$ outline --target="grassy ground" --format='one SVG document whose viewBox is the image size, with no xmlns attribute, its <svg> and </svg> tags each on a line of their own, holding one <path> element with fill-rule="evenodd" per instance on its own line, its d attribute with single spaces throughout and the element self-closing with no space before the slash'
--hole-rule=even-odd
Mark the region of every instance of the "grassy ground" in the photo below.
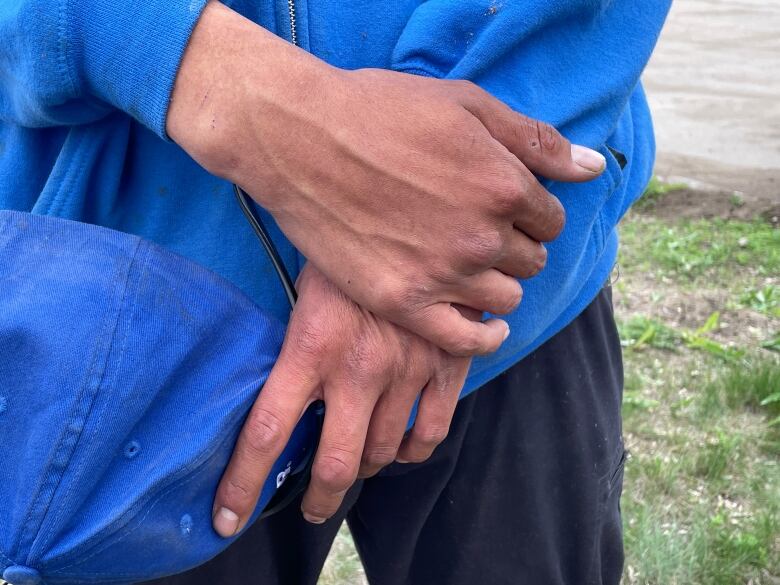
<svg viewBox="0 0 780 585">
<path fill-rule="evenodd" d="M 614 288 L 626 366 L 624 429 L 631 458 L 627 468 L 623 504 L 627 557 L 625 583 L 663 585 L 689 584 L 726 585 L 741 583 L 776 585 L 780 582 L 780 344 L 780 231 L 768 221 L 686 220 L 676 222 L 654 218 L 651 208 L 633 215 L 622 225 L 621 277 Z"/>
<path fill-rule="evenodd" d="M 675 195 L 675 187 L 654 182 L 652 195 L 622 223 L 620 269 L 613 288 L 626 365 L 624 429 L 630 457 L 626 470 L 623 505 L 627 560 L 624 582 L 628 585 L 780 585 L 780 290 L 780 230 L 768 220 L 691 220 L 659 219 L 654 211 Z M 324 585 L 361 584 L 365 582 L 347 530 L 341 531 L 320 583 Z"/>
</svg>

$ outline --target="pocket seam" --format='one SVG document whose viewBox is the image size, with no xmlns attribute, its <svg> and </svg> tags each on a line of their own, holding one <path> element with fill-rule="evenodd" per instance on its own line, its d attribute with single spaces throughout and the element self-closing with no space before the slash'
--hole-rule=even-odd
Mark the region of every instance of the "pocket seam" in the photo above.
<svg viewBox="0 0 780 585">
<path fill-rule="evenodd" d="M 603 181 L 607 187 L 607 192 L 597 213 L 594 228 L 599 239 L 599 250 L 603 250 L 609 233 L 607 229 L 607 223 L 605 220 L 605 212 L 608 203 L 620 188 L 624 179 L 623 172 L 617 159 L 610 149 L 606 144 L 600 150 L 601 154 L 606 158 L 606 168 L 602 177 Z"/>
</svg>

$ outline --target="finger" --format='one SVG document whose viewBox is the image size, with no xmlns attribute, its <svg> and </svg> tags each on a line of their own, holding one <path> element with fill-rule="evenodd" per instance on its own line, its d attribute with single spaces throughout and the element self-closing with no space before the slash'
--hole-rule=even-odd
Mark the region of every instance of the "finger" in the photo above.
<svg viewBox="0 0 780 585">
<path fill-rule="evenodd" d="M 414 425 L 409 434 L 403 441 L 396 457 L 399 462 L 421 462 L 427 460 L 439 444 L 446 438 L 470 364 L 470 359 L 449 359 L 449 366 L 439 368 L 432 379 L 422 392 Z"/>
<path fill-rule="evenodd" d="M 370 392 L 342 380 L 337 383 L 343 390 L 335 393 L 333 388 L 326 389 L 327 400 L 325 417 L 321 438 L 313 465 L 310 483 L 304 496 L 301 508 L 305 519 L 312 523 L 321 524 L 336 513 L 347 491 L 356 480 L 371 415 L 375 402 Z"/>
<path fill-rule="evenodd" d="M 405 380 L 382 394 L 373 412 L 369 426 L 360 466 L 358 477 L 363 478 L 372 476 L 394 461 L 408 425 L 410 413 L 417 397 L 427 384 L 428 380 L 418 376 L 416 380 Z"/>
<path fill-rule="evenodd" d="M 535 276 L 545 267 L 547 259 L 547 249 L 539 242 L 530 238 L 520 230 L 516 230 L 508 240 L 503 253 L 496 265 L 499 271 L 525 279 Z"/>
<path fill-rule="evenodd" d="M 423 308 L 399 321 L 399 324 L 414 332 L 454 356 L 469 356 L 489 354 L 497 350 L 509 334 L 509 328 L 506 322 L 496 319 L 489 319 L 483 322 L 475 322 L 466 318 L 454 307 L 448 303 L 438 303 Z"/>
<path fill-rule="evenodd" d="M 523 196 L 517 198 L 517 202 L 513 210 L 514 225 L 533 239 L 542 242 L 550 241 L 558 237 L 565 224 L 565 211 L 560 201 L 546 190 L 532 173 L 521 165 L 518 165 L 518 190 Z"/>
<path fill-rule="evenodd" d="M 591 180 L 600 175 L 606 167 L 606 160 L 600 153 L 580 145 L 573 145 L 551 125 L 516 112 L 506 105 L 475 86 L 469 85 L 464 92 L 464 106 L 480 120 L 494 138 L 503 145 L 534 172 L 549 179 L 570 182 L 582 182 Z"/>
<path fill-rule="evenodd" d="M 468 306 L 460 305 L 453 305 L 459 313 L 466 318 L 472 321 L 478 322 L 482 321 L 483 312 Z"/>
<path fill-rule="evenodd" d="M 242 530 L 254 511 L 263 486 L 271 468 L 280 455 L 319 383 L 318 377 L 313 369 L 303 367 L 301 363 L 289 357 L 289 352 L 283 352 L 269 376 L 242 429 L 230 461 L 217 488 L 213 510 L 213 525 L 216 532 L 225 538 L 230 537 Z"/>
<path fill-rule="evenodd" d="M 508 274 L 518 275 L 503 269 L 490 269 L 475 275 L 469 276 L 458 283 L 458 287 L 453 289 L 449 300 L 456 303 L 484 312 L 489 312 L 495 314 L 508 314 L 515 310 L 521 302 L 523 292 L 520 283 L 514 278 Z M 512 243 L 513 248 L 517 245 Z M 521 272 L 528 272 L 528 269 Z M 513 238 L 517 237 L 513 233 Z"/>
</svg>

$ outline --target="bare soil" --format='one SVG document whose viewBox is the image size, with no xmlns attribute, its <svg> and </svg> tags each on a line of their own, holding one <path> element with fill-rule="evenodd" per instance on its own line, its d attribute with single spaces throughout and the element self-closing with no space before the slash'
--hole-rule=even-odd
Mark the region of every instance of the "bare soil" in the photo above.
<svg viewBox="0 0 780 585">
<path fill-rule="evenodd" d="M 759 195 L 754 192 L 730 191 L 704 186 L 701 182 L 688 180 L 690 187 L 672 191 L 664 195 L 654 204 L 639 212 L 665 220 L 692 219 L 712 219 L 717 218 L 728 219 L 751 220 L 761 216 L 774 225 L 780 224 L 780 199 Z M 673 183 L 681 179 L 661 176 L 662 181 Z"/>
<path fill-rule="evenodd" d="M 614 297 L 617 315 L 624 319 L 640 315 L 659 320 L 674 328 L 697 330 L 715 311 L 720 311 L 722 316 L 718 330 L 712 333 L 713 339 L 725 345 L 742 347 L 759 345 L 779 324 L 778 319 L 734 304 L 734 290 L 714 283 L 712 287 L 699 287 L 694 290 L 682 289 L 670 278 L 650 272 L 633 271 L 630 275 L 617 274 L 616 278 L 625 280 L 625 286 L 614 286 Z M 761 217 L 780 230 L 780 201 L 762 197 L 702 187 L 675 190 L 663 195 L 653 204 L 633 213 L 649 216 L 672 222 L 682 219 L 717 219 L 751 220 Z M 754 281 L 758 267 L 734 266 L 731 281 L 735 283 Z M 771 275 L 763 279 L 764 285 L 780 283 L 780 275 Z"/>
</svg>

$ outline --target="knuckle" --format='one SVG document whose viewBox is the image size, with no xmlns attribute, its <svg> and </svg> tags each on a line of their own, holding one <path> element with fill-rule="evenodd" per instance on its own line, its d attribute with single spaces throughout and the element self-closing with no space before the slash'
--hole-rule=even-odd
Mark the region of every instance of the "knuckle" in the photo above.
<svg viewBox="0 0 780 585">
<path fill-rule="evenodd" d="M 533 197 L 539 184 L 536 178 L 527 168 L 523 168 L 513 179 L 515 192 L 515 204 L 512 210 L 515 213 L 519 207 L 526 208 L 529 204 L 533 204 Z"/>
<path fill-rule="evenodd" d="M 344 369 L 348 376 L 354 381 L 358 382 L 379 377 L 385 372 L 388 366 L 385 358 L 385 354 L 376 342 L 372 339 L 370 335 L 363 334 L 351 345 L 344 355 Z"/>
<path fill-rule="evenodd" d="M 427 425 L 421 430 L 419 437 L 420 442 L 425 446 L 434 447 L 438 445 L 446 439 L 449 431 L 449 426 L 442 424 L 433 424 Z"/>
<path fill-rule="evenodd" d="M 470 330 L 456 339 L 452 340 L 448 348 L 450 353 L 457 356 L 472 356 L 480 352 L 482 348 L 480 336 Z"/>
<path fill-rule="evenodd" d="M 535 119 L 529 119 L 526 124 L 523 125 L 523 136 L 527 144 L 533 152 L 541 153 L 543 149 L 541 141 L 542 122 Z"/>
<path fill-rule="evenodd" d="M 245 425 L 246 437 L 247 443 L 250 449 L 256 453 L 265 454 L 273 453 L 277 446 L 281 447 L 285 440 L 285 426 L 281 419 L 273 412 L 264 408 L 259 408 L 251 414 Z"/>
<path fill-rule="evenodd" d="M 482 97 L 482 90 L 476 84 L 469 80 L 454 80 L 454 85 L 463 93 L 469 96 L 474 97 Z"/>
<path fill-rule="evenodd" d="M 318 356 L 322 354 L 327 344 L 326 335 L 322 328 L 314 322 L 307 322 L 295 328 L 293 338 L 295 350 L 303 354 L 309 356 Z"/>
<path fill-rule="evenodd" d="M 565 227 L 566 219 L 566 215 L 565 210 L 557 198 L 550 195 L 550 206 L 551 208 L 548 227 L 549 229 L 549 238 L 554 239 L 558 237 Z"/>
<path fill-rule="evenodd" d="M 379 470 L 394 462 L 397 451 L 397 447 L 394 445 L 387 445 L 383 446 L 375 446 L 368 450 L 366 452 L 363 457 L 363 465 L 372 470 Z"/>
<path fill-rule="evenodd" d="M 553 126 L 547 123 L 539 121 L 536 121 L 536 125 L 539 147 L 542 152 L 547 152 L 554 153 L 558 151 L 562 143 L 561 136 Z"/>
<path fill-rule="evenodd" d="M 424 353 L 427 346 L 419 343 L 414 339 L 410 339 L 408 335 L 399 339 L 399 343 L 395 354 L 397 357 L 393 362 L 388 359 L 387 374 L 390 380 L 397 381 L 403 381 L 412 379 L 420 372 L 423 366 L 423 361 L 421 357 Z"/>
<path fill-rule="evenodd" d="M 565 227 L 566 217 L 565 211 L 559 200 L 554 196 L 539 186 L 539 188 L 534 195 L 534 200 L 529 215 L 529 219 L 533 218 L 535 224 L 538 230 L 537 239 L 541 241 L 551 241 L 558 237 Z"/>
<path fill-rule="evenodd" d="M 432 383 L 426 391 L 432 391 L 441 396 L 453 391 L 459 392 L 460 388 L 455 387 L 455 381 L 456 367 L 455 360 L 450 358 L 442 361 L 436 369 L 434 383 Z"/>
<path fill-rule="evenodd" d="M 439 425 L 431 425 L 416 432 L 414 436 L 414 441 L 415 445 L 409 454 L 408 459 L 412 462 L 419 463 L 428 459 L 431 455 L 437 446 L 441 444 L 446 438 L 449 430 L 447 426 Z"/>
<path fill-rule="evenodd" d="M 522 181 L 518 179 L 517 174 L 504 171 L 495 173 L 488 188 L 491 198 L 491 203 L 494 210 L 504 215 L 516 212 L 524 194 Z"/>
<path fill-rule="evenodd" d="M 231 477 L 224 482 L 221 487 L 220 500 L 225 506 L 237 513 L 242 512 L 247 505 L 251 498 L 251 490 L 248 484 L 242 480 L 234 477 Z"/>
<path fill-rule="evenodd" d="M 520 145 L 525 145 L 529 147 L 532 152 L 538 152 L 539 147 L 536 121 L 521 115 L 516 118 L 517 123 L 512 125 L 511 131 L 513 132 L 516 143 Z"/>
<path fill-rule="evenodd" d="M 464 247 L 466 257 L 477 266 L 484 267 L 492 267 L 496 262 L 501 254 L 503 246 L 503 240 L 499 232 L 495 230 L 488 230 L 480 233 L 472 233 L 464 236 L 463 249 Z"/>
<path fill-rule="evenodd" d="M 418 311 L 421 305 L 421 290 L 402 281 L 396 281 L 391 283 L 387 283 L 381 286 L 377 292 L 379 306 L 385 307 L 401 315 L 407 315 L 412 314 Z"/>
<path fill-rule="evenodd" d="M 349 488 L 353 483 L 356 472 L 350 464 L 343 458 L 337 455 L 329 454 L 323 456 L 317 464 L 313 473 L 320 485 L 327 491 L 333 493 L 343 492 Z"/>
<path fill-rule="evenodd" d="M 546 265 L 547 257 L 547 251 L 545 247 L 539 243 L 535 243 L 530 250 L 523 251 L 522 260 L 522 264 L 519 270 L 519 278 L 525 279 L 534 277 L 542 271 Z"/>
<path fill-rule="evenodd" d="M 539 156 L 543 156 L 556 153 L 560 150 L 563 144 L 562 135 L 551 125 L 542 121 L 522 116 L 520 116 L 518 124 L 514 127 L 517 140 L 528 147 L 530 153 L 534 153 Z"/>
<path fill-rule="evenodd" d="M 522 299 L 523 291 L 519 283 L 516 283 L 516 285 L 507 290 L 505 293 L 495 299 L 493 304 L 494 308 L 493 312 L 500 314 L 508 314 L 515 310 L 519 305 Z"/>
<path fill-rule="evenodd" d="M 537 274 L 543 270 L 546 265 L 548 256 L 548 252 L 546 247 L 540 244 L 537 247 L 537 251 L 535 255 L 535 262 L 533 268 L 534 271 L 533 274 Z"/>
</svg>

